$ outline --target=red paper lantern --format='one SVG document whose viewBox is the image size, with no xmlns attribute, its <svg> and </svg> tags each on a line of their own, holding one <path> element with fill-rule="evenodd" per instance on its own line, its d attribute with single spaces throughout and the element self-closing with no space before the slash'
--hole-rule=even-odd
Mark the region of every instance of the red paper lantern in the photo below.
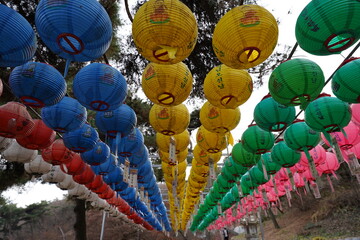
<svg viewBox="0 0 360 240">
<path fill-rule="evenodd" d="M 78 183 L 81 184 L 86 184 L 90 183 L 94 180 L 95 176 L 95 174 L 92 170 L 90 166 L 86 165 L 84 170 L 81 174 L 75 175 L 73 176 L 73 180 Z"/>
<path fill-rule="evenodd" d="M 101 175 L 96 175 L 96 176 L 93 181 L 85 185 L 88 189 L 92 191 L 99 188 L 103 185 L 105 184 L 103 180 Z"/>
<path fill-rule="evenodd" d="M 23 137 L 28 136 L 31 132 L 34 126 L 34 123 L 32 118 L 26 109 L 25 105 L 17 102 L 9 102 L 4 105 L 0 106 L 0 136 L 8 138 Z"/>
<path fill-rule="evenodd" d="M 79 154 L 74 154 L 73 158 L 67 163 L 65 164 L 61 164 L 60 167 L 63 172 L 70 175 L 78 175 L 82 173 L 85 169 L 86 164 L 83 162 Z"/>
<path fill-rule="evenodd" d="M 111 198 L 115 195 L 115 191 L 114 191 L 107 185 L 105 186 L 107 186 L 106 190 L 102 193 L 98 194 L 99 197 L 106 200 L 106 199 L 110 199 Z"/>
<path fill-rule="evenodd" d="M 45 124 L 42 120 L 38 119 L 34 119 L 33 122 L 34 122 L 34 126 L 30 134 L 30 135 L 23 137 L 17 137 L 16 140 L 19 144 L 20 145 L 26 148 L 36 150 L 43 149 L 49 147 L 54 141 L 56 136 L 56 132 L 51 129 L 45 125 Z"/>
<path fill-rule="evenodd" d="M 42 156 L 44 160 L 45 161 L 54 165 L 56 165 L 65 164 L 71 161 L 75 154 L 75 153 L 66 148 L 64 144 L 62 139 L 56 139 L 50 146 L 42 150 Z"/>
<path fill-rule="evenodd" d="M 97 188 L 90 190 L 95 193 L 100 194 L 106 191 L 107 190 L 109 186 L 104 182 L 103 183 L 103 184 Z M 95 175 L 98 176 L 102 176 L 100 175 Z"/>
</svg>

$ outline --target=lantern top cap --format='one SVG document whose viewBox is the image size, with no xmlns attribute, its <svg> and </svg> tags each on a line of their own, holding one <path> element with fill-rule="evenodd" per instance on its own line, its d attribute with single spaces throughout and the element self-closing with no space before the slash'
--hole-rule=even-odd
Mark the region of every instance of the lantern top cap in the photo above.
<svg viewBox="0 0 360 240">
<path fill-rule="evenodd" d="M 355 60 L 360 59 L 360 57 L 351 57 L 348 59 L 344 60 L 340 66 L 338 67 L 340 68 L 347 64 L 348 63 L 349 63 Z"/>
<path fill-rule="evenodd" d="M 277 139 L 276 139 L 275 143 L 278 143 L 284 141 L 284 139 L 283 138 L 279 138 Z"/>
<path fill-rule="evenodd" d="M 293 122 L 293 123 L 304 122 L 306 121 L 303 119 L 295 119 Z"/>
<path fill-rule="evenodd" d="M 253 123 L 249 125 L 248 124 L 248 128 L 255 126 L 257 126 L 257 124 Z"/>
<path fill-rule="evenodd" d="M 266 99 L 272 97 L 270 93 L 269 93 L 263 97 L 261 101 L 265 100 Z"/>
<path fill-rule="evenodd" d="M 331 95 L 324 92 L 322 93 L 320 93 L 316 99 L 318 99 L 324 97 L 331 97 Z"/>
</svg>

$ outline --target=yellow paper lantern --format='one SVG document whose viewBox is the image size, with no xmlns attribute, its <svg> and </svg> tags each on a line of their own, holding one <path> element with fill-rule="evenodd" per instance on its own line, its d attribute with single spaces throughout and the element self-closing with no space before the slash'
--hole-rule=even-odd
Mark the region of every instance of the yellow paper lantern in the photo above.
<svg viewBox="0 0 360 240">
<path fill-rule="evenodd" d="M 177 134 L 179 134 L 186 130 L 189 124 L 190 118 L 189 112 L 185 105 L 183 104 L 171 107 L 165 107 L 155 104 L 154 104 L 150 110 L 149 116 L 149 120 L 151 125 L 157 133 L 159 132 L 165 135 L 171 136 Z"/>
<path fill-rule="evenodd" d="M 197 174 L 197 175 L 204 176 L 202 177 L 208 176 L 209 172 L 209 166 L 207 166 L 203 164 L 197 162 L 195 158 L 193 158 L 192 161 L 192 165 L 191 172 L 193 172 Z"/>
<path fill-rule="evenodd" d="M 226 148 L 228 144 L 229 143 L 233 142 L 231 133 L 221 134 L 211 132 L 207 130 L 202 126 L 200 126 L 197 132 L 196 139 L 198 145 L 203 149 L 209 153 L 216 153 L 220 152 Z"/>
<path fill-rule="evenodd" d="M 276 20 L 272 14 L 263 7 L 256 5 L 243 5 L 234 8 L 225 14 L 216 25 L 213 35 L 212 43 L 215 54 L 221 62 L 232 68 L 239 69 L 247 69 L 255 66 L 266 60 L 272 53 L 277 44 L 278 36 L 278 28 Z"/>
<path fill-rule="evenodd" d="M 178 0 L 150 0 L 139 8 L 134 18 L 132 26 L 132 33 L 135 44 L 140 54 L 148 60 L 152 62 L 163 64 L 174 64 L 182 61 L 190 55 L 196 44 L 198 32 L 197 27 L 197 23 L 194 15 L 187 6 Z"/>
<path fill-rule="evenodd" d="M 168 175 L 164 174 L 164 176 L 165 182 L 170 183 L 172 184 L 175 179 L 175 176 L 171 175 Z M 179 181 L 180 178 L 185 178 L 185 173 L 184 173 L 180 175 L 179 175 L 177 179 L 178 179 L 177 183 L 179 188 L 179 185 L 181 181 L 181 180 Z M 172 192 L 172 188 L 171 189 L 167 189 Z"/>
<path fill-rule="evenodd" d="M 188 146 L 190 142 L 190 135 L 187 129 L 185 131 L 179 134 L 173 135 L 173 136 L 175 140 L 176 153 L 178 153 L 186 149 Z M 169 151 L 170 143 L 170 136 L 165 135 L 160 133 L 156 133 L 156 141 L 158 148 L 162 151 Z"/>
<path fill-rule="evenodd" d="M 164 162 L 161 163 L 161 164 L 164 174 L 166 174 L 170 175 L 175 173 L 175 171 L 176 165 L 174 165 Z M 178 175 L 185 173 L 187 166 L 187 162 L 185 161 L 183 161 L 177 165 L 178 169 Z"/>
<path fill-rule="evenodd" d="M 222 153 L 221 152 L 215 153 L 209 153 L 205 150 L 200 147 L 199 145 L 195 145 L 193 152 L 193 155 L 197 162 L 203 164 L 207 166 L 209 166 L 209 158 L 212 158 L 214 162 L 215 163 L 219 161 L 221 157 Z"/>
<path fill-rule="evenodd" d="M 177 154 L 176 155 L 176 159 L 178 163 L 179 164 L 184 161 L 185 161 L 186 157 L 187 159 L 188 153 L 188 149 L 184 149 L 186 150 L 182 151 Z M 159 150 L 158 152 L 159 154 L 160 159 L 166 163 L 171 164 L 172 164 L 169 159 L 169 153 L 164 151 Z M 173 165 L 175 165 L 174 163 Z"/>
<path fill-rule="evenodd" d="M 247 101 L 251 95 L 253 88 L 253 83 L 251 77 L 247 71 L 243 70 L 233 69 L 222 64 L 213 68 L 207 75 L 204 81 L 204 92 L 205 96 L 211 104 L 217 107 L 222 108 L 233 109 L 239 106 Z"/>
<path fill-rule="evenodd" d="M 184 63 L 181 62 L 176 64 L 170 65 L 165 65 L 153 63 L 149 63 L 145 69 L 142 75 L 142 87 L 145 94 L 151 101 L 159 105 L 166 106 L 175 106 L 185 101 L 190 94 L 192 87 L 192 81 L 193 79 L 190 71 Z"/>
<path fill-rule="evenodd" d="M 217 133 L 224 134 L 232 130 L 237 126 L 240 121 L 240 112 L 239 108 L 231 109 L 222 109 L 214 106 L 206 101 L 200 110 L 200 121 L 204 128 L 206 128 L 208 131 Z"/>
<path fill-rule="evenodd" d="M 205 176 L 201 176 L 192 171 L 192 173 L 191 171 L 189 178 L 190 176 L 193 180 L 194 181 L 199 182 L 197 183 L 202 183 L 206 184 L 207 182 L 207 178 L 209 174 L 205 174 Z"/>
</svg>

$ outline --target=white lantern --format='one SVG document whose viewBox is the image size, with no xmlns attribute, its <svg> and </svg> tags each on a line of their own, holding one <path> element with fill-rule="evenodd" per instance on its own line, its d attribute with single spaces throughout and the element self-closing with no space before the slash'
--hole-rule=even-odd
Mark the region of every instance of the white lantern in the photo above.
<svg viewBox="0 0 360 240">
<path fill-rule="evenodd" d="M 41 155 L 37 155 L 35 159 L 29 162 L 24 164 L 25 171 L 30 174 L 43 174 L 48 173 L 51 169 L 52 165 L 43 160 L 43 159 Z"/>
<path fill-rule="evenodd" d="M 71 175 L 66 175 L 63 181 L 60 182 L 55 185 L 62 190 L 67 190 L 75 188 L 78 183 L 76 183 L 73 179 Z"/>
<path fill-rule="evenodd" d="M 88 194 L 86 200 L 90 202 L 94 202 L 97 201 L 98 197 L 99 199 L 98 195 L 90 191 L 90 192 L 89 196 Z"/>
<path fill-rule="evenodd" d="M 11 138 L 8 138 L 0 137 L 0 152 L 2 152 L 6 150 L 15 140 Z"/>
<path fill-rule="evenodd" d="M 3 152 L 3 156 L 7 161 L 12 162 L 17 162 L 26 163 L 31 161 L 34 159 L 35 159 L 38 154 L 38 150 L 33 150 L 25 148 L 21 146 L 15 141 Z"/>
<path fill-rule="evenodd" d="M 59 166 L 52 166 L 51 170 L 47 173 L 42 175 L 42 180 L 45 182 L 56 183 L 61 182 L 65 179 L 66 175 L 66 174 L 62 172 Z"/>
<path fill-rule="evenodd" d="M 68 194 L 72 196 L 78 197 L 79 198 L 88 193 L 89 190 L 83 185 L 82 184 L 78 184 L 73 188 L 68 190 Z"/>
</svg>

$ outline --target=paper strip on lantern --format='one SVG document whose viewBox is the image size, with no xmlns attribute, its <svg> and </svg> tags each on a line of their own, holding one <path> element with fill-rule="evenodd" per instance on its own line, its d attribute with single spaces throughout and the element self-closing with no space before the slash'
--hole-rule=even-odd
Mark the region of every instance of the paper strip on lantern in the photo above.
<svg viewBox="0 0 360 240">
<path fill-rule="evenodd" d="M 73 82 L 73 91 L 76 98 L 82 105 L 89 109 L 97 111 L 105 111 L 114 110 L 120 106 L 124 101 L 127 95 L 127 84 L 125 79 L 119 71 L 109 65 L 100 63 L 91 63 L 80 70 L 76 75 Z"/>
<path fill-rule="evenodd" d="M 35 107 L 40 107 L 49 106 L 53 105 L 57 103 L 65 96 L 66 92 L 66 84 L 65 80 L 61 74 L 53 67 L 49 65 L 44 63 L 34 62 L 29 62 L 25 64 L 17 67 L 11 72 L 9 79 L 9 84 L 13 93 L 20 99 L 22 103 L 28 106 Z"/>
<path fill-rule="evenodd" d="M 175 106 L 185 101 L 190 94 L 192 87 L 192 83 L 193 79 L 190 71 L 184 63 L 180 62 L 180 63 L 169 65 L 165 65 L 153 63 L 149 63 L 144 70 L 142 77 L 142 87 L 145 94 L 153 103 L 164 106 Z"/>
<path fill-rule="evenodd" d="M 196 44 L 198 31 L 197 28 L 197 23 L 194 15 L 187 6 L 178 0 L 151 0 L 146 2 L 140 7 L 135 16 L 132 26 L 132 33 L 135 44 L 141 55 L 151 62 L 163 64 L 174 64 L 182 61 L 190 55 Z"/>
<path fill-rule="evenodd" d="M 35 22 L 37 30 L 41 38 L 49 49 L 60 56 L 71 61 L 77 61 L 81 62 L 94 60 L 102 56 L 110 46 L 112 35 L 112 26 L 111 21 L 106 11 L 98 1 L 94 0 L 60 1 L 41 0 L 37 7 L 35 17 Z"/>
<path fill-rule="evenodd" d="M 269 11 L 262 7 L 257 5 L 242 5 L 232 9 L 225 14 L 216 25 L 214 30 L 212 43 L 215 54 L 222 63 L 234 69 L 247 69 L 255 66 L 266 60 L 271 54 L 276 46 L 278 38 L 278 28 L 276 20 L 272 14 Z"/>
<path fill-rule="evenodd" d="M 356 30 L 360 28 L 360 7 L 357 3 L 357 1 L 347 0 L 325 0 L 321 1 L 312 1 L 303 9 L 298 18 L 296 23 L 295 32 L 297 41 L 302 49 L 311 54 L 318 55 L 327 55 L 339 53 L 348 48 L 358 41 L 360 37 L 359 31 Z"/>
<path fill-rule="evenodd" d="M 0 35 L 0 57 L 1 55 L 0 63 L 0 67 L 15 67 L 23 64 L 31 60 L 35 53 L 37 48 L 37 45 L 35 33 L 32 27 L 26 19 L 14 10 L 10 8 L 5 5 L 1 4 L 0 7 L 0 20 L 2 28 Z"/>
<path fill-rule="evenodd" d="M 204 92 L 205 96 L 211 104 L 217 107 L 222 108 L 229 108 L 233 109 L 237 107 L 246 102 L 249 98 L 253 90 L 253 83 L 251 77 L 246 70 L 239 70 L 230 68 L 225 65 L 220 65 L 213 68 L 207 75 L 204 81 Z"/>
</svg>

